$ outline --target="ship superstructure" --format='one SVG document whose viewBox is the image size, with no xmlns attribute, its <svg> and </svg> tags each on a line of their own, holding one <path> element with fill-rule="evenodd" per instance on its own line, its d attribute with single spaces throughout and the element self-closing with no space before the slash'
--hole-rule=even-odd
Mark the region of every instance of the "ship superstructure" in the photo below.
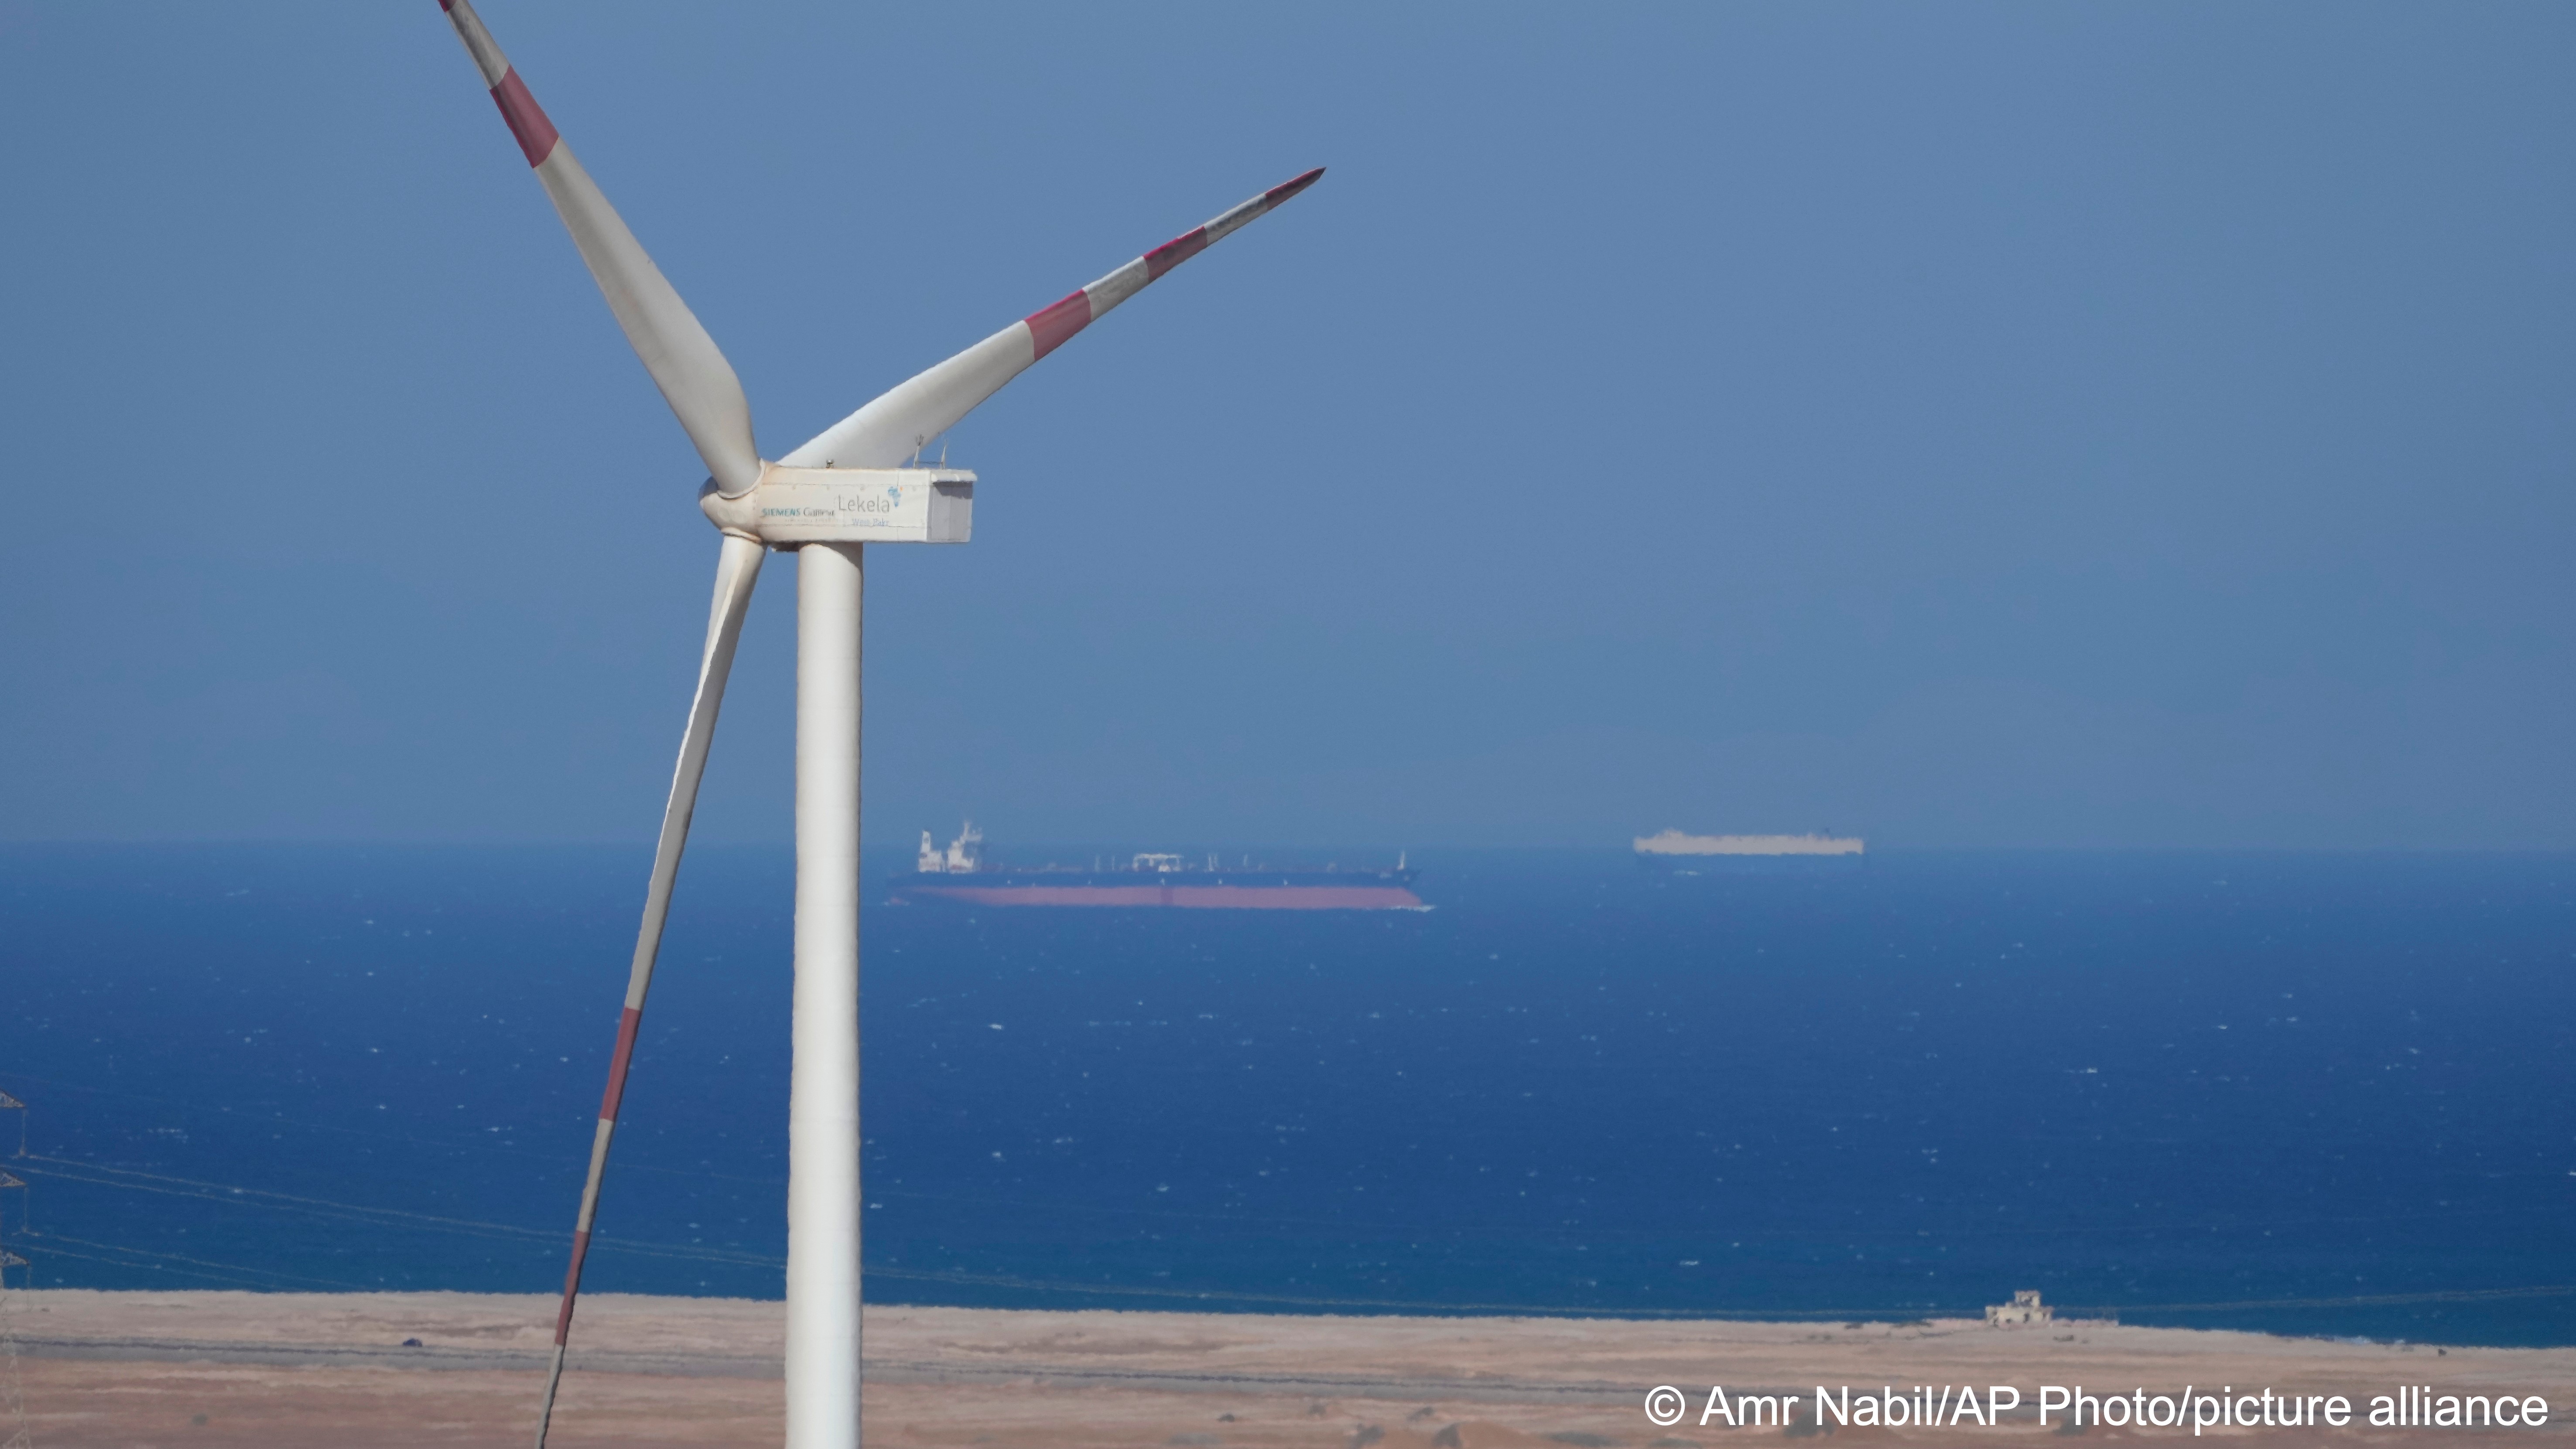
<svg viewBox="0 0 2576 1449">
<path fill-rule="evenodd" d="M 917 870 L 920 874 L 971 874 L 981 870 L 983 837 L 970 820 L 964 823 L 960 833 L 944 851 L 935 846 L 932 832 L 926 829 L 921 834 Z"/>
<path fill-rule="evenodd" d="M 995 867 L 984 861 L 982 836 L 969 821 L 945 849 L 937 847 L 930 832 L 924 831 L 915 870 L 892 881 L 891 900 L 898 904 L 954 903 L 985 906 L 1132 907 L 1324 910 L 1427 909 L 1410 887 L 1418 875 L 1400 855 L 1395 868 L 1276 867 L 1243 859 L 1231 866 L 1213 853 L 1199 861 L 1171 852 L 1139 852 L 1121 861 L 1096 861 L 1090 866 Z"/>
</svg>

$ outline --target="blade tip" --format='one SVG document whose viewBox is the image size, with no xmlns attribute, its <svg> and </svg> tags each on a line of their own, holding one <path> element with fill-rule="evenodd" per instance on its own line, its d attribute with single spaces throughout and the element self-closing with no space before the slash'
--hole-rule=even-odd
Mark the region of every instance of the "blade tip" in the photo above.
<svg viewBox="0 0 2576 1449">
<path fill-rule="evenodd" d="M 1264 198 L 1268 205 L 1277 206 L 1314 184 L 1326 172 L 1324 167 L 1315 167 L 1266 193 Z"/>
</svg>

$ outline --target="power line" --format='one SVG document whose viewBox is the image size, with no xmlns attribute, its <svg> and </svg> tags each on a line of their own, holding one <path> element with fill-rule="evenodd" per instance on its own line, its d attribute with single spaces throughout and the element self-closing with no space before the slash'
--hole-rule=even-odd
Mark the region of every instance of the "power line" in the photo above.
<svg viewBox="0 0 2576 1449">
<path fill-rule="evenodd" d="M 48 1255 L 100 1263 L 123 1268 L 146 1268 L 187 1277 L 257 1289 L 274 1286 L 272 1281 L 238 1275 L 242 1273 L 256 1273 L 258 1270 L 236 1270 L 232 1273 L 220 1274 L 185 1268 L 175 1268 L 159 1263 L 135 1263 L 119 1258 L 110 1258 L 64 1249 L 50 1249 Z"/>
<path fill-rule="evenodd" d="M 1004 1275 L 870 1265 L 865 1272 L 873 1278 L 1044 1293 L 1270 1305 L 1299 1308 L 1363 1308 L 1424 1313 L 1766 1321 L 1870 1318 L 1906 1309 L 1744 1310 L 1582 1306 L 1339 1297 L 1071 1282 Z M 370 1226 L 436 1232 L 553 1246 L 560 1234 L 513 1225 L 345 1202 L 21 1152 L 21 1171 L 70 1182 L 282 1211 Z M 2534 1285 L 2505 1288 L 2153 1304 L 2065 1306 L 2069 1313 L 2114 1314 L 2334 1309 L 2519 1300 L 2576 1295 L 2576 1285 Z M 289 1280 L 366 1290 L 363 1286 L 28 1231 L 27 1236 L 44 1238 L 48 1253 L 129 1268 L 146 1267 L 219 1281 L 248 1281 L 166 1265 L 184 1263 L 277 1281 Z M 785 1266 L 780 1257 L 734 1249 L 625 1240 L 603 1235 L 593 1241 L 598 1250 L 637 1256 L 773 1269 Z M 1100 1205 L 1095 1211 L 1201 1219 L 1219 1215 Z M 157 1261 L 141 1264 L 55 1247 L 66 1242 Z M 936 1194 L 896 1191 L 877 1194 L 931 1201 L 958 1201 Z M 0 1189 L 28 1184 L 0 1171 Z M 0 1093 L 0 1110 L 24 1105 Z M 26 1260 L 0 1252 L 8 1266 L 26 1266 Z M 2365 1218 L 2319 1218 L 2323 1221 L 2370 1221 Z"/>
<path fill-rule="evenodd" d="M 119 1189 L 281 1211 L 375 1227 L 439 1232 L 507 1241 L 558 1245 L 558 1233 L 494 1222 L 417 1213 L 118 1168 L 103 1167 L 37 1155 L 24 1170 L 42 1177 Z M 604 1235 L 593 1240 L 596 1250 L 743 1266 L 784 1267 L 783 1258 L 731 1249 L 625 1240 Z"/>
<path fill-rule="evenodd" d="M 201 1119 L 210 1115 L 242 1121 L 279 1124 L 303 1130 L 444 1149 L 460 1153 L 503 1154 L 564 1165 L 564 1154 L 503 1145 L 481 1140 L 378 1131 L 310 1121 L 277 1112 L 261 1117 L 224 1106 L 209 1112 L 194 1103 L 11 1072 L 0 1072 L 0 1076 L 23 1082 L 34 1082 L 59 1090 L 158 1106 Z M 642 1163 L 621 1163 L 620 1170 L 784 1187 L 785 1177 L 753 1177 L 695 1169 L 682 1169 Z M 593 1119 L 582 1115 L 584 1125 Z M 26 1153 L 23 1140 L 19 1155 Z"/>
<path fill-rule="evenodd" d="M 29 1236 L 43 1239 L 49 1252 L 63 1251 L 53 1246 L 66 1243 L 136 1257 L 159 1259 L 251 1275 L 282 1283 L 300 1283 L 354 1291 L 379 1291 L 382 1285 L 370 1285 L 209 1261 L 192 1257 L 48 1233 L 36 1233 Z M 66 1256 L 88 1257 L 90 1261 L 110 1261 L 66 1252 Z M 139 1266 L 162 1266 L 157 1263 Z"/>
<path fill-rule="evenodd" d="M 1740 1310 L 1449 1301 L 1288 1294 L 1075 1282 L 995 1274 L 869 1265 L 868 1278 L 1063 1294 L 1213 1303 L 1255 1303 L 1309 1309 L 1362 1308 L 1439 1315 L 1465 1314 L 1738 1321 L 1845 1320 L 1882 1317 L 1894 1310 L 1884 1305 L 1869 1308 Z M 2537 1285 L 2507 1288 L 2186 1303 L 2068 1306 L 2065 1311 L 2091 1313 L 2205 1312 L 2311 1308 L 2336 1309 L 2452 1302 L 2505 1301 L 2576 1294 L 2576 1285 Z M 298 1211 L 345 1206 L 367 1218 L 323 1211 L 319 1215 L 379 1225 L 550 1241 L 552 1235 L 506 1225 L 372 1208 L 180 1179 L 165 1179 L 219 1192 L 188 1191 L 53 1173 L 68 1179 L 156 1192 Z M 49 1253 L 124 1267 L 150 1267 L 216 1281 L 290 1280 L 364 1290 L 369 1286 L 246 1267 L 44 1233 Z M 603 1239 L 598 1246 L 638 1255 L 771 1268 L 783 1267 L 783 1259 L 740 1251 Z M 124 1255 L 115 1259 L 55 1247 L 68 1242 Z M 167 1266 L 170 1262 L 222 1270 L 219 1274 Z M 1941 1309 L 1916 1309 L 1917 1316 Z M 386 1217 L 412 1221 L 384 1223 Z"/>
</svg>

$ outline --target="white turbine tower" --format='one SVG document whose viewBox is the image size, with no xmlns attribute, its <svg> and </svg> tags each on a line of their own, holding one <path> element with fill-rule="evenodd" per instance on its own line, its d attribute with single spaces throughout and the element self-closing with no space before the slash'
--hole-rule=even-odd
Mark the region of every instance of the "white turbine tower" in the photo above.
<svg viewBox="0 0 2576 1449">
<path fill-rule="evenodd" d="M 723 535 L 700 674 L 664 816 L 576 1225 L 536 1444 L 543 1446 L 625 1079 L 703 769 L 744 616 L 766 549 L 798 553 L 796 852 L 786 1339 L 786 1442 L 790 1449 L 853 1449 L 859 1438 L 861 1207 L 860 1197 L 858 937 L 862 545 L 870 542 L 965 543 L 970 531 L 974 475 L 962 470 L 905 466 L 922 448 L 1027 367 L 1167 271 L 1312 184 L 1320 168 L 1262 194 L 898 385 L 775 462 L 762 460 L 755 447 L 746 397 L 729 363 L 591 181 L 466 0 L 440 1 L 629 340 L 709 469 L 698 504 Z"/>
</svg>

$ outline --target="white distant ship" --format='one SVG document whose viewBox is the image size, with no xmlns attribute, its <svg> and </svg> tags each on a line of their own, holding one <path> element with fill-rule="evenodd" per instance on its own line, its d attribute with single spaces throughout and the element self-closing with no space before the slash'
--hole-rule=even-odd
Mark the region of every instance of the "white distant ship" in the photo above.
<svg viewBox="0 0 2576 1449">
<path fill-rule="evenodd" d="M 1826 834 L 1784 835 L 1693 835 L 1669 828 L 1655 835 L 1635 837 L 1632 845 L 1641 862 L 1682 867 L 1740 868 L 1773 865 L 1858 865 L 1866 853 L 1864 839 Z"/>
</svg>

